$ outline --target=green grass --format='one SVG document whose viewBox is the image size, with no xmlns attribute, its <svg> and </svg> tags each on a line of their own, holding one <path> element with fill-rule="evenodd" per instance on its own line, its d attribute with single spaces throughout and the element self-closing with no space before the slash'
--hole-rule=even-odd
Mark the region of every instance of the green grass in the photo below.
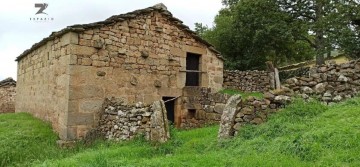
<svg viewBox="0 0 360 167">
<path fill-rule="evenodd" d="M 263 94 L 260 92 L 243 92 L 238 90 L 230 89 L 224 89 L 220 91 L 220 93 L 232 95 L 239 94 L 243 97 L 246 98 L 250 96 L 261 98 L 263 98 Z"/>
<path fill-rule="evenodd" d="M 285 109 L 271 116 L 267 122 L 259 126 L 249 125 L 243 127 L 238 135 L 232 139 L 221 141 L 217 141 L 218 126 L 213 126 L 185 131 L 181 131 L 172 129 L 172 139 L 164 144 L 149 143 L 139 138 L 138 140 L 117 143 L 100 141 L 91 147 L 83 147 L 67 151 L 58 149 L 53 145 L 56 139 L 47 126 L 25 114 L 18 114 L 0 115 L 1 128 L 1 148 L 1 159 L 9 152 L 10 161 L 6 164 L 17 164 L 22 167 L 31 165 L 38 166 L 107 166 L 360 166 L 360 98 L 355 98 L 342 103 L 330 106 L 325 106 L 315 101 L 305 103 L 301 100 L 297 100 Z M 7 120 L 5 117 L 15 119 L 18 126 L 10 126 L 14 130 L 7 130 L 3 127 Z M 19 133 L 26 131 L 42 132 L 40 134 L 33 134 L 39 138 L 29 136 L 22 139 L 23 134 Z M 30 156 L 26 160 L 17 158 L 20 154 Z M 39 123 L 39 125 L 27 124 L 28 119 Z M 12 140 L 4 137 L 3 131 L 8 131 L 6 136 L 12 136 Z M 18 145 L 26 145 L 26 147 L 18 147 Z M 20 151 L 25 151 L 25 153 L 16 153 Z M 26 141 L 23 139 L 31 139 Z"/>
<path fill-rule="evenodd" d="M 31 162 L 37 160 L 43 160 L 48 159 L 54 157 L 62 157 L 67 151 L 63 151 L 57 148 L 56 144 L 57 136 L 52 131 L 50 125 L 49 125 L 38 119 L 33 118 L 30 114 L 24 113 L 11 113 L 7 114 L 0 114 L 0 166 L 27 166 Z"/>
</svg>

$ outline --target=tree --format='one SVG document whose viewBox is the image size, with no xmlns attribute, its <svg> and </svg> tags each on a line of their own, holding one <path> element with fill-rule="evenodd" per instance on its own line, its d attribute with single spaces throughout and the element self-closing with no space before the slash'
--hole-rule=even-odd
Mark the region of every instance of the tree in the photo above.
<svg viewBox="0 0 360 167">
<path fill-rule="evenodd" d="M 204 36 L 204 34 L 210 29 L 206 26 L 205 26 L 201 23 L 195 23 L 195 31 L 198 35 L 203 36 Z"/>
<path fill-rule="evenodd" d="M 310 59 L 312 51 L 310 46 L 302 41 L 298 41 L 293 38 L 292 33 L 293 28 L 291 28 L 289 23 L 293 19 L 286 13 L 281 11 L 277 5 L 271 0 L 241 0 L 235 5 L 231 5 L 227 8 L 221 10 L 214 20 L 216 27 L 208 28 L 200 34 L 204 38 L 214 45 L 224 56 L 227 60 L 225 63 L 226 68 L 245 70 L 256 69 L 265 69 L 265 62 L 269 60 L 273 61 L 275 65 L 282 65 L 288 63 Z M 196 28 L 200 30 L 204 28 L 198 27 Z M 307 36 L 306 32 L 302 35 Z"/>
<path fill-rule="evenodd" d="M 295 1 L 291 0 L 276 0 L 276 2 L 279 6 L 281 10 L 291 15 L 293 19 L 293 22 L 298 23 L 299 27 L 308 32 L 310 36 L 306 37 L 295 33 L 294 36 L 299 39 L 308 42 L 316 51 L 316 63 L 319 65 L 324 64 L 324 54 L 336 48 L 343 47 L 347 47 L 343 44 L 349 42 L 349 40 L 355 42 L 356 35 L 355 30 L 351 25 L 351 18 L 359 12 L 359 2 L 356 0 L 302 0 Z"/>
<path fill-rule="evenodd" d="M 228 7 L 236 5 L 240 0 L 222 0 L 222 3 L 223 5 Z"/>
<path fill-rule="evenodd" d="M 262 68 L 263 66 L 259 64 L 269 60 L 273 61 L 279 65 L 309 59 L 312 55 L 316 55 L 316 61 L 318 65 L 324 64 L 324 55 L 335 49 L 343 50 L 348 55 L 352 57 L 360 57 L 360 50 L 359 27 L 352 23 L 360 18 L 360 4 L 359 0 L 261 0 L 221 0 L 225 8 L 221 10 L 215 19 L 215 27 L 207 28 L 201 35 L 215 45 L 224 55 L 229 61 L 224 64 L 230 67 L 240 69 Z"/>
</svg>

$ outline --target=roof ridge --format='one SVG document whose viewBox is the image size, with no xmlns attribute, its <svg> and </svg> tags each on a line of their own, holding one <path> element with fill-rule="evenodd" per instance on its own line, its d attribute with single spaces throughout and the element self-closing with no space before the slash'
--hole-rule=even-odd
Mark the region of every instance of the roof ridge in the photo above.
<svg viewBox="0 0 360 167">
<path fill-rule="evenodd" d="M 16 85 L 16 81 L 14 80 L 12 80 L 14 79 L 10 77 L 5 79 L 1 81 L 0 82 L 0 87 L 2 87 L 8 85 Z"/>
<path fill-rule="evenodd" d="M 161 3 L 142 9 L 140 9 L 125 13 L 124 14 L 114 15 L 108 18 L 103 21 L 101 21 L 85 24 L 75 24 L 64 28 L 59 31 L 52 32 L 48 37 L 42 39 L 40 42 L 33 44 L 31 48 L 26 50 L 16 58 L 16 62 L 20 60 L 28 54 L 37 49 L 41 46 L 47 43 L 47 42 L 68 32 L 81 32 L 86 30 L 86 29 L 98 27 L 105 25 L 116 23 L 120 21 L 125 21 L 126 19 L 130 19 L 134 18 L 140 14 L 144 14 L 149 13 L 153 11 L 158 11 L 162 14 L 166 16 L 171 20 L 174 21 L 179 28 L 189 33 L 195 39 L 209 47 L 209 49 L 216 53 L 217 57 L 223 60 L 224 59 L 220 54 L 220 52 L 215 49 L 212 44 L 209 43 L 200 37 L 193 31 L 187 26 L 183 24 L 183 22 L 179 19 L 173 16 L 171 12 L 167 10 L 167 7 L 162 3 Z"/>
</svg>

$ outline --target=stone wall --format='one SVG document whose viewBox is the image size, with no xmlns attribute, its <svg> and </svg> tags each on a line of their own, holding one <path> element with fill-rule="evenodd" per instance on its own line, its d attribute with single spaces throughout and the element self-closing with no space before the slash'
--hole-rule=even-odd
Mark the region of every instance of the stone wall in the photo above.
<svg viewBox="0 0 360 167">
<path fill-rule="evenodd" d="M 270 90 L 275 87 L 271 85 L 271 77 L 269 72 L 263 71 L 256 71 L 258 70 L 250 71 L 249 71 L 227 70 L 225 70 L 224 73 L 224 85 L 223 83 L 224 88 L 240 90 L 246 92 L 253 92 L 255 91 L 260 92 L 264 92 Z"/>
<path fill-rule="evenodd" d="M 310 67 L 301 67 L 296 69 L 290 70 L 285 70 L 279 71 L 279 77 L 281 82 L 283 82 L 290 78 L 297 77 L 308 77 L 309 75 L 309 73 Z"/>
<path fill-rule="evenodd" d="M 184 129 L 199 127 L 209 124 L 217 123 L 220 121 L 223 110 L 229 95 L 225 94 L 217 93 L 212 93 L 210 88 L 192 87 L 185 87 L 183 91 L 183 96 L 181 100 L 183 105 L 182 112 L 181 120 L 181 124 L 180 128 L 186 128 Z"/>
<path fill-rule="evenodd" d="M 290 103 L 292 98 L 299 96 L 305 99 L 314 98 L 318 99 L 327 103 L 338 102 L 344 99 L 353 97 L 359 93 L 360 87 L 360 61 L 356 60 L 357 61 L 352 61 L 342 64 L 337 64 L 333 63 L 326 65 L 314 67 L 309 69 L 309 76 L 296 77 L 287 79 L 282 88 L 277 90 L 273 90 L 264 93 L 264 99 L 259 99 L 251 97 L 244 99 L 239 95 L 230 97 L 225 107 L 222 115 L 218 137 L 222 139 L 236 135 L 237 131 L 245 124 L 251 123 L 252 124 L 259 124 L 265 121 L 268 115 L 277 111 L 278 108 L 287 106 L 286 104 Z"/>
<path fill-rule="evenodd" d="M 134 105 L 129 105 L 125 104 L 123 100 L 114 98 L 106 99 L 104 105 L 104 110 L 101 116 L 97 129 L 106 139 L 111 140 L 128 140 L 133 138 L 138 135 L 142 135 L 148 140 L 163 142 L 167 141 L 169 137 L 169 131 L 168 122 L 166 116 L 166 110 L 162 101 L 155 102 L 151 105 L 145 105 L 141 102 L 139 102 Z"/>
<path fill-rule="evenodd" d="M 68 105 L 70 72 L 69 64 L 72 64 L 69 45 L 78 39 L 71 38 L 72 33 L 68 33 L 60 37 L 55 37 L 36 49 L 28 53 L 26 57 L 21 58 L 18 62 L 17 76 L 16 97 L 15 106 L 16 112 L 28 112 L 41 119 L 50 122 L 55 131 L 58 132 L 61 138 L 67 138 Z"/>
<path fill-rule="evenodd" d="M 304 98 L 314 97 L 328 103 L 340 101 L 345 98 L 349 98 L 357 95 L 360 89 L 360 61 L 352 61 L 342 64 L 337 64 L 333 63 L 328 65 L 318 66 L 310 69 L 310 73 L 308 77 L 299 77 L 291 78 L 286 81 L 284 85 L 292 90 Z"/>
<path fill-rule="evenodd" d="M 16 112 L 15 111 L 15 105 L 16 87 L 16 81 L 15 81 L 11 78 L 7 78 L 7 79 L 0 81 L 0 113 Z"/>
<path fill-rule="evenodd" d="M 250 96 L 246 98 L 242 98 L 241 95 L 235 95 L 229 98 L 224 108 L 224 110 L 221 116 L 220 128 L 219 130 L 218 137 L 222 139 L 224 138 L 228 138 L 237 134 L 241 127 L 246 124 L 260 124 L 266 121 L 269 115 L 270 114 L 276 112 L 278 109 L 286 106 L 286 104 L 290 103 L 292 94 L 291 90 L 283 90 L 279 91 L 270 91 L 264 93 L 264 98 L 258 98 Z"/>
</svg>

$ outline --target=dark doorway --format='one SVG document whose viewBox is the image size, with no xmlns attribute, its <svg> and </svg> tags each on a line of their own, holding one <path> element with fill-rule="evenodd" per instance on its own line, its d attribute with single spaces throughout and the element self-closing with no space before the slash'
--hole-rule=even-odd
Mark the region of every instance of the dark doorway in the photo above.
<svg viewBox="0 0 360 167">
<path fill-rule="evenodd" d="M 174 115 L 175 109 L 175 101 L 174 97 L 162 97 L 162 99 L 165 103 L 165 105 L 167 112 L 167 117 L 169 121 L 173 124 L 176 122 L 174 122 L 175 120 L 175 113 Z M 171 101 L 169 101 L 167 100 L 171 100 Z M 170 99 L 174 99 L 172 100 Z"/>
<path fill-rule="evenodd" d="M 186 62 L 186 81 L 185 86 L 199 86 L 200 78 L 200 67 L 199 69 L 200 63 L 200 56 L 202 55 L 191 53 L 187 53 Z"/>
</svg>

